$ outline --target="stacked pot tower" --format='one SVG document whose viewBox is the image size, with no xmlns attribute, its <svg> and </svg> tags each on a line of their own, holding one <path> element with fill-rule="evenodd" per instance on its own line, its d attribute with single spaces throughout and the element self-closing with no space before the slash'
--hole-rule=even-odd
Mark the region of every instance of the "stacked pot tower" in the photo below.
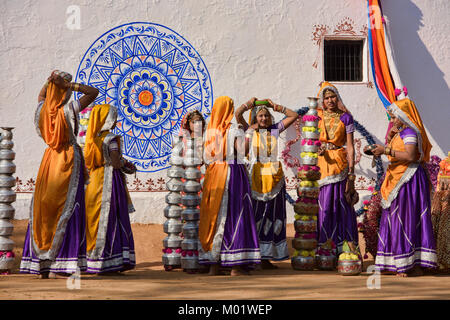
<svg viewBox="0 0 450 320">
<path fill-rule="evenodd" d="M 12 189 L 17 182 L 13 176 L 17 168 L 13 162 L 15 158 L 15 153 L 12 149 L 14 145 L 12 138 L 12 127 L 1 127 L 2 131 L 0 137 L 0 273 L 8 273 L 13 268 L 14 262 L 14 242 L 10 239 L 9 239 L 13 231 L 13 225 L 10 221 L 14 218 L 15 208 L 10 204 L 16 200 L 16 193 Z"/>
<path fill-rule="evenodd" d="M 183 143 L 181 135 L 174 138 L 174 146 L 171 157 L 170 162 L 171 167 L 167 170 L 167 175 L 170 179 L 166 185 L 169 191 L 165 199 L 167 206 L 164 210 L 164 215 L 167 219 L 163 226 L 164 232 L 169 235 L 163 240 L 163 252 L 162 261 L 166 271 L 181 267 L 181 244 L 183 240 L 181 236 L 183 225 L 181 218 L 183 209 L 181 205 L 182 199 L 183 182 L 181 178 L 184 178 L 183 155 Z"/>
<path fill-rule="evenodd" d="M 294 205 L 295 217 L 294 225 L 296 233 L 292 243 L 295 252 L 291 260 L 292 268 L 298 270 L 313 270 L 316 266 L 317 232 L 317 216 L 319 209 L 318 203 L 320 171 L 317 165 L 318 159 L 318 149 L 320 145 L 318 124 L 319 118 L 317 114 L 318 99 L 314 97 L 309 97 L 309 109 L 302 119 L 304 123 L 302 130 L 302 149 L 300 160 L 301 165 L 298 169 L 298 176 L 300 180 L 297 191 L 298 195 L 298 199 Z"/>
<path fill-rule="evenodd" d="M 185 181 L 183 186 L 184 194 L 181 201 L 184 207 L 182 214 L 182 219 L 185 221 L 182 229 L 184 239 L 181 244 L 182 253 L 181 254 L 181 266 L 183 270 L 189 273 L 196 273 L 200 268 L 198 261 L 198 252 L 199 246 L 198 229 L 200 212 L 199 207 L 201 200 L 200 193 L 202 186 L 200 182 L 201 174 L 199 167 L 202 163 L 201 155 L 196 146 L 196 139 L 187 139 L 186 150 L 184 158 L 184 165 L 185 169 L 184 174 Z"/>
</svg>

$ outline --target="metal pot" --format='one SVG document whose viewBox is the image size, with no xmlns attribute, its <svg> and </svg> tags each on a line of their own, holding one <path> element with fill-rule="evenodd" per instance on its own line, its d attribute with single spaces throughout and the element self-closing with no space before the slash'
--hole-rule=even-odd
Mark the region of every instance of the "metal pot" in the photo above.
<svg viewBox="0 0 450 320">
<path fill-rule="evenodd" d="M 182 207 L 181 207 L 177 205 L 170 205 L 164 208 L 164 216 L 167 218 L 180 218 L 183 210 Z"/>
<path fill-rule="evenodd" d="M 317 214 L 319 210 L 319 206 L 316 204 L 306 204 L 299 202 L 298 202 L 294 204 L 294 212 L 299 214 L 302 215 L 308 215 L 312 216 Z"/>
<path fill-rule="evenodd" d="M 313 270 L 315 266 L 315 260 L 314 258 L 310 256 L 306 257 L 302 256 L 296 256 L 291 259 L 291 264 L 293 269 L 298 270 Z"/>
<path fill-rule="evenodd" d="M 182 166 L 183 164 L 183 157 L 177 155 L 172 153 L 172 154 L 170 158 L 169 164 L 173 166 Z"/>
<path fill-rule="evenodd" d="M 15 152 L 11 150 L 7 149 L 1 149 L 0 152 L 0 160 L 14 160 L 15 158 Z"/>
<path fill-rule="evenodd" d="M 339 273 L 345 276 L 349 276 L 356 275 L 360 274 L 362 270 L 362 262 L 359 260 L 338 260 L 338 264 L 337 268 Z"/>
<path fill-rule="evenodd" d="M 314 220 L 295 220 L 294 223 L 294 227 L 296 232 L 303 233 L 309 233 L 316 232 L 317 230 L 317 222 Z"/>
<path fill-rule="evenodd" d="M 197 239 L 198 237 L 198 225 L 196 221 L 187 221 L 182 228 L 183 236 L 184 234 L 185 239 Z"/>
<path fill-rule="evenodd" d="M 176 248 L 181 247 L 181 244 L 183 240 L 180 236 L 170 234 L 165 238 L 163 240 L 163 246 L 166 248 Z"/>
<path fill-rule="evenodd" d="M 184 178 L 187 179 L 192 180 L 196 180 L 201 178 L 201 174 L 202 174 L 200 170 L 199 170 L 195 167 L 190 167 L 186 169 L 184 173 Z"/>
<path fill-rule="evenodd" d="M 200 267 L 199 263 L 198 262 L 198 256 L 195 255 L 191 256 L 185 255 L 187 256 L 181 257 L 181 268 L 184 269 L 192 270 L 193 269 L 199 269 Z"/>
<path fill-rule="evenodd" d="M 182 204 L 188 207 L 194 207 L 199 205 L 201 201 L 201 198 L 196 194 L 185 194 L 187 195 L 183 196 L 181 200 Z"/>
<path fill-rule="evenodd" d="M 313 158 L 307 157 L 303 158 L 302 156 L 301 161 L 301 163 L 304 165 L 317 165 L 318 159 L 319 158 Z"/>
<path fill-rule="evenodd" d="M 0 188 L 0 202 L 4 202 L 9 203 L 16 201 L 16 193 L 13 191 L 9 189 L 5 188 Z"/>
<path fill-rule="evenodd" d="M 304 126 L 311 127 L 317 127 L 318 125 L 318 121 L 305 121 L 304 124 Z"/>
<path fill-rule="evenodd" d="M 12 251 L 14 248 L 14 241 L 10 240 L 8 237 L 0 236 L 0 251 Z"/>
<path fill-rule="evenodd" d="M 0 173 L 3 174 L 12 174 L 16 172 L 16 166 L 12 161 L 8 160 L 0 160 Z"/>
<path fill-rule="evenodd" d="M 175 192 L 170 192 L 170 193 L 166 195 L 165 199 L 166 203 L 170 204 L 177 205 L 180 203 L 181 203 L 181 198 L 182 198 L 180 194 Z"/>
<path fill-rule="evenodd" d="M 177 219 L 174 219 L 170 218 L 164 223 L 163 228 L 164 232 L 167 233 L 179 233 L 182 231 L 183 225 L 181 221 Z"/>
<path fill-rule="evenodd" d="M 331 255 L 329 256 L 321 255 L 317 255 L 316 258 L 316 262 L 319 269 L 324 270 L 334 270 L 335 268 L 335 263 L 336 259 L 335 256 Z"/>
<path fill-rule="evenodd" d="M 194 180 L 189 180 L 185 182 L 183 186 L 184 190 L 184 192 L 189 193 L 197 193 L 202 189 L 202 185 L 198 182 Z"/>
<path fill-rule="evenodd" d="M 183 178 L 184 176 L 184 170 L 182 167 L 178 166 L 173 166 L 169 168 L 167 172 L 167 177 L 172 178 Z"/>
<path fill-rule="evenodd" d="M 298 175 L 297 173 L 298 178 L 303 179 L 301 180 L 315 181 L 320 180 L 321 175 L 320 171 L 298 171 Z"/>
<path fill-rule="evenodd" d="M 318 114 L 317 109 L 309 109 L 306 113 L 306 115 L 310 115 L 317 116 Z"/>
<path fill-rule="evenodd" d="M 318 198 L 319 192 L 319 188 L 317 187 L 298 187 L 297 192 L 299 197 Z"/>
<path fill-rule="evenodd" d="M 311 250 L 316 249 L 317 245 L 317 240 L 313 238 L 314 239 L 306 239 L 298 238 L 294 238 L 292 241 L 292 246 L 297 250 Z"/>
<path fill-rule="evenodd" d="M 182 218 L 187 221 L 196 221 L 199 219 L 200 211 L 198 208 L 194 207 L 189 207 L 185 209 L 184 209 L 182 213 Z"/>
<path fill-rule="evenodd" d="M 8 236 L 12 235 L 14 227 L 12 223 L 5 219 L 0 219 L 0 236 Z"/>
<path fill-rule="evenodd" d="M 190 239 L 184 239 L 184 240 L 181 245 L 182 250 L 198 250 L 199 243 L 198 239 L 192 239 L 188 238 Z"/>
<path fill-rule="evenodd" d="M 168 190 L 174 192 L 179 192 L 183 191 L 184 186 L 183 182 L 179 179 L 177 178 L 171 178 L 166 184 Z"/>
<path fill-rule="evenodd" d="M 0 203 L 0 218 L 3 219 L 12 219 L 14 218 L 15 210 L 13 206 L 9 204 L 5 203 Z"/>
<path fill-rule="evenodd" d="M 181 254 L 174 252 L 170 253 L 165 253 L 163 254 L 162 259 L 163 265 L 176 266 L 180 266 L 181 264 Z"/>
<path fill-rule="evenodd" d="M 315 145 L 310 145 L 304 144 L 306 145 L 302 146 L 302 151 L 305 152 L 311 152 L 315 153 L 317 152 L 319 147 Z"/>
<path fill-rule="evenodd" d="M 188 153 L 185 157 L 183 162 L 184 166 L 190 167 L 197 166 L 202 164 L 202 160 L 200 158 L 192 156 L 189 156 Z"/>
<path fill-rule="evenodd" d="M 318 100 L 320 100 L 316 97 L 308 97 L 309 103 L 309 105 L 308 105 L 310 109 L 317 109 L 318 105 Z"/>
<path fill-rule="evenodd" d="M 310 139 L 319 139 L 320 135 L 321 134 L 317 131 L 312 132 L 306 131 L 304 132 L 303 133 L 303 138 Z"/>
<path fill-rule="evenodd" d="M 12 176 L 6 175 L 1 175 L 0 173 L 0 187 L 8 188 L 13 187 L 14 187 L 16 183 L 16 179 Z"/>
</svg>

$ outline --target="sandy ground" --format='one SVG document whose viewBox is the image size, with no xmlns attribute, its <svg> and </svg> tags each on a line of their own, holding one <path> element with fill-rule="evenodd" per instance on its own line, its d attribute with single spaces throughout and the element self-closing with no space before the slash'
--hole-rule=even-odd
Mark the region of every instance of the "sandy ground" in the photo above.
<svg viewBox="0 0 450 320">
<path fill-rule="evenodd" d="M 380 281 L 380 289 L 368 289 L 367 284 L 370 274 L 364 273 L 358 276 L 347 277 L 339 275 L 336 271 L 299 271 L 291 269 L 290 260 L 276 263 L 279 269 L 254 271 L 251 276 L 217 276 L 213 277 L 202 274 L 188 274 L 179 269 L 168 272 L 164 271 L 161 261 L 162 241 L 166 235 L 161 225 L 149 225 L 133 224 L 137 261 L 136 269 L 115 276 L 81 275 L 80 289 L 68 289 L 67 279 L 59 279 L 39 280 L 36 275 L 18 274 L 27 221 L 17 219 L 14 223 L 15 229 L 12 237 L 16 245 L 16 266 L 10 275 L 0 275 L 0 300 L 31 299 L 43 300 L 64 299 L 96 299 L 105 300 L 150 299 L 154 300 L 163 299 L 173 300 L 178 299 L 282 299 L 286 300 L 299 299 L 450 299 L 450 275 L 436 274 L 413 278 L 401 278 L 391 275 L 382 275 Z M 288 244 L 294 234 L 293 225 L 288 225 Z M 374 263 L 372 258 L 364 262 L 365 268 Z"/>
</svg>

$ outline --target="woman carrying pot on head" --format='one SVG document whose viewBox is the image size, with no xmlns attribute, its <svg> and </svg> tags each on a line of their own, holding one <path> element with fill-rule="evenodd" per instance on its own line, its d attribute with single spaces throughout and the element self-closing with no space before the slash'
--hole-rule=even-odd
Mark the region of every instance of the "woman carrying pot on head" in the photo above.
<svg viewBox="0 0 450 320">
<path fill-rule="evenodd" d="M 337 88 L 328 82 L 323 82 L 318 95 L 318 109 L 320 137 L 321 146 L 318 153 L 318 164 L 321 174 L 319 184 L 318 244 L 319 248 L 331 239 L 336 246 L 339 255 L 342 251 L 342 246 L 346 240 L 351 250 L 357 254 L 358 235 L 356 215 L 354 207 L 358 200 L 358 196 L 354 186 L 355 177 L 354 170 L 355 157 L 353 136 L 354 128 L 354 122 L 351 114 L 344 105 Z"/>
<path fill-rule="evenodd" d="M 246 168 L 242 162 L 244 133 L 231 124 L 234 113 L 233 99 L 225 96 L 221 96 L 215 100 L 205 135 L 204 152 L 204 159 L 207 166 L 203 187 L 200 209 L 199 236 L 201 247 L 199 251 L 199 264 L 210 264 L 210 275 L 219 274 L 219 266 L 232 267 L 231 276 L 249 274 L 249 269 L 260 262 L 260 253 L 257 236 Z"/>
<path fill-rule="evenodd" d="M 98 89 L 89 86 L 71 82 L 72 76 L 67 73 L 55 70 L 39 93 L 38 102 L 38 107 L 35 114 L 35 125 L 38 133 L 47 145 L 36 179 L 36 186 L 32 202 L 30 219 L 25 239 L 22 259 L 19 272 L 39 274 L 43 279 L 56 277 L 57 273 L 67 274 L 86 270 L 85 214 L 84 173 L 84 161 L 82 152 L 76 141 L 78 129 L 78 113 L 94 101 L 98 93 Z M 77 91 L 83 94 L 80 99 L 69 102 L 72 91 Z"/>
<path fill-rule="evenodd" d="M 378 235 L 378 247 L 375 262 L 377 270 L 395 272 L 399 277 L 416 276 L 424 274 L 421 268 L 436 268 L 437 262 L 430 210 L 431 185 L 422 163 L 429 161 L 432 146 L 429 141 L 420 116 L 413 101 L 406 98 L 395 102 L 387 108 L 393 123 L 392 130 L 396 131 L 386 146 L 376 145 L 372 152 L 377 156 L 386 155 L 390 162 L 380 191 L 382 198 L 382 213 Z"/>
<path fill-rule="evenodd" d="M 129 213 L 135 211 L 129 196 L 124 173 L 133 173 L 137 170 L 134 165 L 122 158 L 120 136 L 112 133 L 117 121 L 117 107 L 107 104 L 94 106 L 90 114 L 84 150 L 84 155 L 86 166 L 89 171 L 89 183 L 86 189 L 86 214 L 87 272 L 101 274 L 122 272 L 134 268 L 135 260 L 134 241 L 130 222 Z"/>
<path fill-rule="evenodd" d="M 255 107 L 256 98 L 253 98 L 236 110 L 236 120 L 246 131 L 246 150 L 249 154 L 250 168 L 249 178 L 251 186 L 253 203 L 261 253 L 262 269 L 271 269 L 278 268 L 269 261 L 281 261 L 289 258 L 288 248 L 286 240 L 286 191 L 284 174 L 281 163 L 278 159 L 278 142 L 279 134 L 295 122 L 299 115 L 295 111 L 274 103 L 270 99 L 262 100 L 264 104 Z M 274 118 L 270 112 L 271 109 L 284 114 L 285 118 L 275 124 Z M 250 127 L 243 117 L 243 113 L 251 109 Z"/>
</svg>

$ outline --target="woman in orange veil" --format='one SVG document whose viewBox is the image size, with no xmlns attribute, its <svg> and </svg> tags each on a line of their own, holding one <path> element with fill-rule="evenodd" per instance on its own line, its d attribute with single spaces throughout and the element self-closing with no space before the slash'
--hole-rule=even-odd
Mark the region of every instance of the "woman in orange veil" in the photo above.
<svg viewBox="0 0 450 320">
<path fill-rule="evenodd" d="M 204 159 L 207 166 L 203 187 L 200 209 L 199 236 L 201 247 L 199 251 L 199 264 L 210 264 L 210 275 L 219 274 L 219 266 L 232 267 L 231 275 L 248 274 L 249 267 L 260 262 L 261 258 L 251 198 L 251 191 L 245 166 L 242 161 L 245 155 L 244 144 L 244 132 L 231 124 L 234 113 L 233 99 L 223 96 L 215 100 L 205 136 L 204 149 Z"/>
<path fill-rule="evenodd" d="M 383 208 L 378 235 L 378 246 L 375 262 L 377 270 L 394 272 L 400 277 L 423 275 L 422 268 L 436 268 L 437 264 L 436 248 L 431 219 L 431 188 L 431 184 L 422 163 L 429 161 L 431 146 L 421 119 L 414 102 L 406 98 L 389 105 L 388 110 L 393 124 L 392 131 L 396 131 L 386 146 L 377 145 L 373 152 L 376 156 L 386 155 L 390 162 L 387 169 L 385 178 L 380 191 L 382 198 L 381 204 Z"/>
<path fill-rule="evenodd" d="M 98 90 L 92 87 L 70 82 L 72 78 L 70 74 L 56 70 L 52 73 L 47 82 L 41 90 L 38 99 L 38 105 L 35 115 L 35 125 L 38 133 L 47 145 L 37 176 L 35 190 L 30 210 L 30 219 L 25 239 L 22 259 L 19 272 L 38 274 L 43 278 L 53 277 L 58 273 L 72 273 L 86 269 L 85 213 L 84 182 L 84 164 L 82 152 L 76 141 L 76 137 L 78 129 L 78 113 L 92 102 L 98 94 Z M 84 94 L 80 99 L 68 102 L 72 91 L 78 91 Z"/>
</svg>

